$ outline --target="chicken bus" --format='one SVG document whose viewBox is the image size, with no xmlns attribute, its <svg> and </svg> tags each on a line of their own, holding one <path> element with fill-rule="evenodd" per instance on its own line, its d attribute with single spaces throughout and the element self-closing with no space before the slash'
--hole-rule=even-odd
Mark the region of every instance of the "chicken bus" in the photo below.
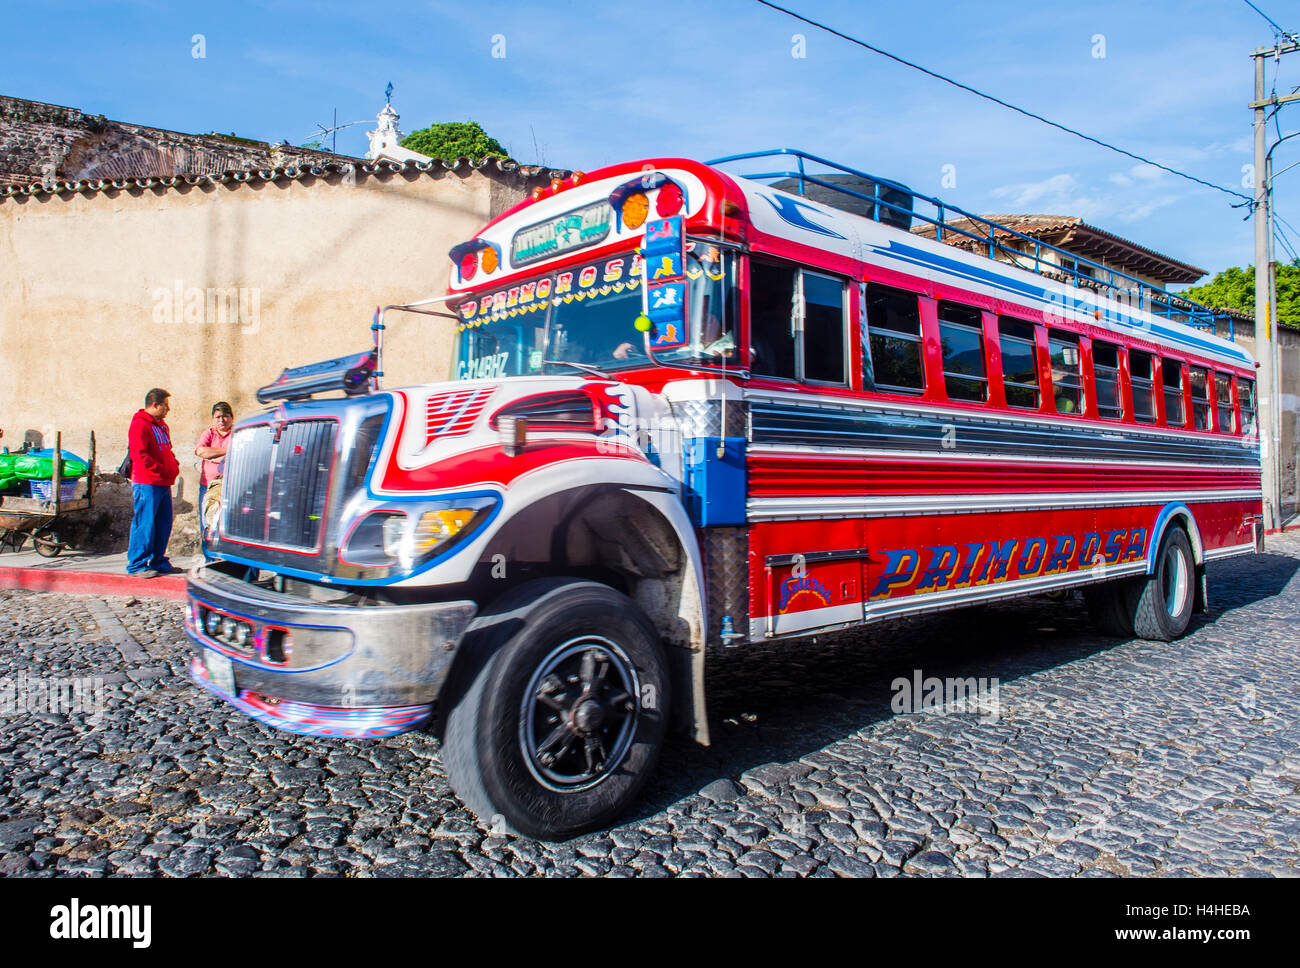
<svg viewBox="0 0 1300 968">
<path fill-rule="evenodd" d="M 1104 634 L 1171 641 L 1208 602 L 1206 563 L 1262 548 L 1262 499 L 1253 358 L 1227 338 L 1212 312 L 1140 280 L 866 173 L 790 149 L 714 161 L 654 158 L 556 178 L 452 250 L 447 293 L 378 313 L 371 348 L 354 356 L 286 370 L 258 396 L 269 408 L 238 423 L 226 460 L 222 507 L 204 536 L 208 563 L 189 578 L 186 628 L 193 642 L 192 677 L 245 714 L 279 729 L 320 736 L 376 738 L 424 727 L 436 732 L 452 788 L 481 819 L 529 837 L 561 838 L 610 823 L 640 791 L 670 728 L 709 742 L 705 682 L 710 660 L 730 650 L 1017 596 L 1078 591 Z M 381 389 L 383 331 L 397 310 L 430 314 L 455 335 L 450 380 Z"/>
</svg>

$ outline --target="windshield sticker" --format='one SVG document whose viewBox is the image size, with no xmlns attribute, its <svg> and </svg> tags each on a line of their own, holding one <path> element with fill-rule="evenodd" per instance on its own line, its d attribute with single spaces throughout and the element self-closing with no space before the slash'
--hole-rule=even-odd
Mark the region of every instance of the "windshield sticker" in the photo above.
<svg viewBox="0 0 1300 968">
<path fill-rule="evenodd" d="M 637 286 L 642 272 L 643 262 L 640 256 L 615 258 L 559 273 L 556 277 L 533 280 L 462 302 L 458 308 L 461 321 L 460 330 L 542 309 L 551 304 L 584 300 L 627 291 Z"/>
<path fill-rule="evenodd" d="M 457 379 L 462 380 L 487 379 L 504 379 L 507 375 L 508 351 L 502 353 L 487 355 L 480 358 L 468 361 L 463 360 L 459 363 Z"/>
<path fill-rule="evenodd" d="M 655 351 L 679 348 L 687 344 L 686 303 L 684 220 L 679 216 L 649 222 L 642 247 L 646 261 L 647 312 L 652 325 L 650 332 L 650 346 Z"/>
<path fill-rule="evenodd" d="M 596 243 L 608 236 L 613 222 L 613 212 L 606 200 L 601 201 L 521 229 L 514 234 L 511 244 L 511 264 L 517 267 L 550 258 L 572 250 Z"/>
</svg>

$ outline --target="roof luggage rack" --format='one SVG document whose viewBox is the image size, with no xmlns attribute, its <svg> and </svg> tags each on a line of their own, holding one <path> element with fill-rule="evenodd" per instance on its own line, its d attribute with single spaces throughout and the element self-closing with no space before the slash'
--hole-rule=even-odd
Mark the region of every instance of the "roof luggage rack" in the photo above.
<svg viewBox="0 0 1300 968">
<path fill-rule="evenodd" d="M 944 243 L 957 236 L 976 242 L 976 249 L 992 259 L 1001 253 L 1014 265 L 1113 298 L 1122 299 L 1151 314 L 1217 333 L 1226 324 L 1227 339 L 1235 339 L 1233 315 L 1208 308 L 1123 272 L 1052 245 L 1007 226 L 914 191 L 899 182 L 883 178 L 795 149 L 783 148 L 714 158 L 705 164 L 718 166 L 772 159 L 757 171 L 737 171 L 733 174 L 901 229 L 917 232 L 913 222 L 921 222 L 920 233 L 927 235 L 926 227 L 933 228 L 933 237 Z M 1048 252 L 1065 261 L 1059 263 L 1044 257 Z"/>
</svg>

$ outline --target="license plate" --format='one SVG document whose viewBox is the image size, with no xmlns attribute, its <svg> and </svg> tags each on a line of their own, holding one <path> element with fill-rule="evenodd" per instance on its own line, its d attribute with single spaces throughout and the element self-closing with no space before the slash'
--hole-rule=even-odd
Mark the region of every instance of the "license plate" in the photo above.
<svg viewBox="0 0 1300 968">
<path fill-rule="evenodd" d="M 214 687 L 229 696 L 234 697 L 236 692 L 233 661 L 229 658 L 211 650 L 206 650 L 204 660 L 209 679 Z"/>
</svg>

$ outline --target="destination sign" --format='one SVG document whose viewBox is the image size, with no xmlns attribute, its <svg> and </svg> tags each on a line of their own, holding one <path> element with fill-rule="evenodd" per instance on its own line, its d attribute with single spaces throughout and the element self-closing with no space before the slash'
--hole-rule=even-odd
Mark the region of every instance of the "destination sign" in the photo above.
<svg viewBox="0 0 1300 968">
<path fill-rule="evenodd" d="M 511 244 L 511 264 L 517 267 L 540 261 L 576 249 L 599 242 L 607 237 L 612 227 L 614 215 L 607 201 L 603 200 L 519 230 L 514 234 Z"/>
</svg>

